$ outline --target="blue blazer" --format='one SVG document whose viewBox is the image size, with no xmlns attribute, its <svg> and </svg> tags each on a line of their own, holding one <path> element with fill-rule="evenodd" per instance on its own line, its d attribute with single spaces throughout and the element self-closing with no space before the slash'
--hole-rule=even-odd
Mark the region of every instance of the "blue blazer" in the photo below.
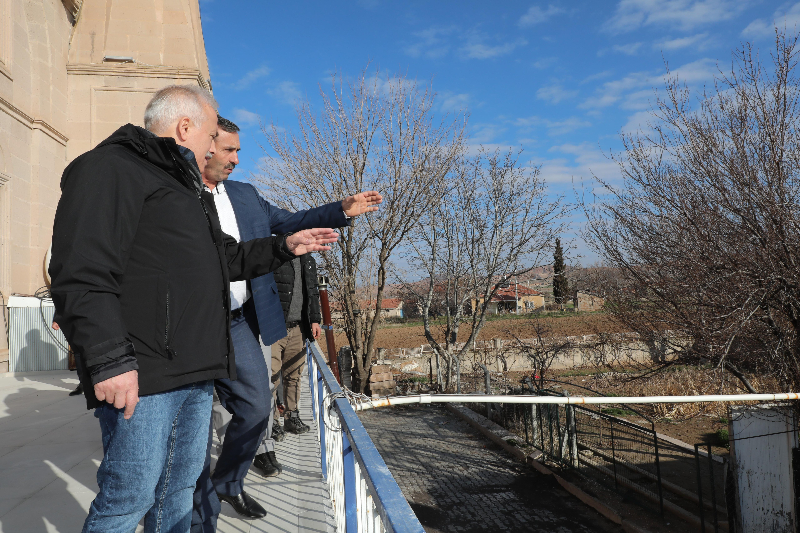
<svg viewBox="0 0 800 533">
<path fill-rule="evenodd" d="M 227 180 L 224 185 L 232 204 L 242 241 L 282 234 L 318 227 L 327 227 L 336 228 L 349 225 L 339 202 L 328 204 L 308 210 L 293 212 L 278 208 L 267 202 L 250 183 Z M 255 308 L 262 341 L 265 345 L 271 345 L 287 335 L 283 312 L 273 274 L 271 273 L 250 280 L 250 287 Z"/>
</svg>

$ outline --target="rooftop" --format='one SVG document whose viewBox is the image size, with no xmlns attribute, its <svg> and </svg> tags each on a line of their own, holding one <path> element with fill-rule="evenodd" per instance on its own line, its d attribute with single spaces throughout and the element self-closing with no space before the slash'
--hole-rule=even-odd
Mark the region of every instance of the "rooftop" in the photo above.
<svg viewBox="0 0 800 533">
<path fill-rule="evenodd" d="M 76 374 L 67 370 L 0 374 L 0 525 L 0 533 L 39 531 L 71 533 L 81 530 L 90 504 L 97 492 L 96 472 L 103 455 L 99 426 L 91 411 L 86 410 L 83 396 L 67 396 L 77 384 Z M 308 531 L 326 533 L 334 530 L 327 488 L 322 478 L 316 432 L 313 427 L 307 383 L 304 378 L 300 407 L 304 421 L 312 425 L 312 431 L 302 435 L 287 434 L 285 441 L 276 444 L 276 454 L 283 465 L 283 473 L 278 477 L 264 478 L 251 469 L 245 481 L 246 490 L 268 510 L 268 515 L 262 520 L 248 521 L 240 519 L 229 505 L 223 504 L 218 526 L 219 533 L 291 532 Z"/>
</svg>

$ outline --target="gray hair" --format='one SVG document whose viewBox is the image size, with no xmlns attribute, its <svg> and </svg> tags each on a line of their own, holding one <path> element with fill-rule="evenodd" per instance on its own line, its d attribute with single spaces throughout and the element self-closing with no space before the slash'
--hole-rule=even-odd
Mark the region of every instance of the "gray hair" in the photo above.
<svg viewBox="0 0 800 533">
<path fill-rule="evenodd" d="M 173 123 L 184 117 L 188 117 L 195 125 L 200 125 L 206 119 L 202 109 L 206 104 L 216 111 L 219 106 L 209 91 L 194 85 L 169 85 L 157 91 L 146 107 L 144 115 L 144 124 L 146 129 L 156 134 L 161 133 Z"/>
</svg>

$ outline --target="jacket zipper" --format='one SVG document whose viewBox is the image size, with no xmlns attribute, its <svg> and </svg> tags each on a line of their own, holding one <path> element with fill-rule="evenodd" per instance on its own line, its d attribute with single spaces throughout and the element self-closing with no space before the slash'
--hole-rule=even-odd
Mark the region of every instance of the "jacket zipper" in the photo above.
<svg viewBox="0 0 800 533">
<path fill-rule="evenodd" d="M 164 342 L 166 351 L 168 356 L 175 356 L 177 355 L 170 346 L 169 340 L 170 318 L 170 293 L 168 289 L 166 296 L 166 318 L 165 323 Z"/>
</svg>

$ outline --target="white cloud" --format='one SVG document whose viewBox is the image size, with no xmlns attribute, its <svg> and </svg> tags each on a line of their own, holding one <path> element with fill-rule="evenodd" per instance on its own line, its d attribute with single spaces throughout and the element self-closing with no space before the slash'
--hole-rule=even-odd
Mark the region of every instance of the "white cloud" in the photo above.
<svg viewBox="0 0 800 533">
<path fill-rule="evenodd" d="M 293 104 L 302 96 L 297 83 L 290 81 L 284 81 L 271 86 L 267 91 L 269 94 L 286 103 Z"/>
<path fill-rule="evenodd" d="M 593 124 L 585 120 L 575 117 L 570 117 L 566 119 L 558 121 L 553 121 L 548 119 L 544 119 L 537 116 L 522 117 L 515 120 L 514 124 L 519 127 L 525 132 L 539 126 L 546 128 L 549 136 L 556 136 L 566 134 L 581 128 L 589 127 Z"/>
<path fill-rule="evenodd" d="M 541 165 L 541 175 L 548 184 L 559 184 L 592 180 L 593 176 L 612 182 L 620 180 L 619 167 L 605 154 L 596 147 L 586 142 L 579 145 L 567 144 L 551 147 L 549 152 L 558 152 L 570 157 L 557 157 L 552 159 L 544 160 Z"/>
<path fill-rule="evenodd" d="M 597 90 L 596 94 L 586 99 L 579 107 L 587 109 L 607 107 L 622 102 L 621 107 L 628 109 L 636 109 L 641 110 L 647 108 L 654 97 L 654 90 L 664 88 L 666 73 L 642 72 L 635 72 L 627 75 L 621 79 L 606 82 Z M 670 71 L 670 76 L 677 76 L 680 82 L 690 85 L 698 85 L 711 80 L 717 72 L 716 63 L 713 59 L 705 58 L 684 65 Z"/>
<path fill-rule="evenodd" d="M 705 32 L 696 35 L 666 40 L 655 43 L 653 48 L 663 50 L 675 50 L 685 48 L 692 46 L 698 49 L 702 49 L 706 47 L 708 42 L 709 33 Z"/>
<path fill-rule="evenodd" d="M 683 31 L 687 31 L 714 23 L 730 20 L 742 13 L 750 4 L 750 0 L 621 0 L 618 4 L 614 16 L 604 25 L 604 29 L 612 33 L 622 33 L 632 31 L 647 26 L 665 26 Z"/>
<path fill-rule="evenodd" d="M 476 59 L 488 59 L 508 54 L 518 47 L 525 46 L 528 42 L 522 38 L 515 41 L 494 45 L 488 45 L 484 43 L 484 39 L 480 37 L 473 37 L 461 49 L 462 54 L 467 58 Z"/>
<path fill-rule="evenodd" d="M 238 90 L 242 90 L 247 88 L 254 82 L 269 75 L 271 71 L 271 69 L 265 65 L 261 66 L 248 72 L 234 84 L 234 89 Z"/>
<path fill-rule="evenodd" d="M 796 3 L 787 9 L 785 5 L 775 11 L 771 18 L 767 18 L 757 19 L 750 23 L 742 32 L 743 36 L 756 39 L 774 36 L 774 29 L 776 26 L 781 30 L 785 29 L 790 33 L 795 32 L 800 26 L 800 3 Z"/>
<path fill-rule="evenodd" d="M 566 134 L 581 128 L 590 127 L 592 123 L 575 117 L 571 117 L 561 121 L 546 121 L 548 129 L 548 133 L 553 136 Z"/>
<path fill-rule="evenodd" d="M 470 125 L 471 134 L 468 143 L 467 151 L 469 155 L 475 155 L 479 153 L 481 149 L 507 151 L 510 149 L 515 148 L 513 144 L 500 140 L 501 135 L 505 133 L 506 129 L 499 125 L 491 123 L 479 123 Z"/>
<path fill-rule="evenodd" d="M 460 111 L 467 110 L 471 98 L 469 94 L 465 93 L 456 94 L 448 92 L 446 92 L 439 95 L 441 102 L 440 108 L 443 112 Z"/>
<path fill-rule="evenodd" d="M 232 113 L 231 119 L 241 127 L 244 126 L 250 126 L 255 125 L 260 123 L 260 116 L 253 112 L 240 108 L 235 108 Z"/>
<path fill-rule="evenodd" d="M 591 75 L 583 79 L 580 83 L 583 84 L 600 79 L 607 78 L 612 74 L 612 70 L 606 70 L 601 72 Z"/>
<path fill-rule="evenodd" d="M 624 45 L 615 45 L 611 48 L 615 51 L 631 56 L 636 55 L 639 49 L 643 43 L 641 42 L 637 42 L 635 43 L 631 43 Z"/>
<path fill-rule="evenodd" d="M 530 7 L 526 13 L 522 16 L 518 22 L 519 27 L 529 27 L 546 21 L 554 15 L 565 12 L 564 10 L 551 4 L 545 9 L 535 5 Z"/>
<path fill-rule="evenodd" d="M 418 57 L 423 56 L 432 59 L 442 58 L 450 52 L 450 45 L 446 39 L 457 29 L 451 25 L 450 27 L 432 27 L 413 34 L 415 41 L 411 44 L 405 47 L 405 53 L 413 57 Z"/>
<path fill-rule="evenodd" d="M 578 92 L 577 90 L 569 90 L 558 84 L 543 87 L 537 90 L 536 95 L 538 99 L 547 101 L 553 104 L 556 104 L 563 100 L 569 99 L 577 96 Z"/>
<path fill-rule="evenodd" d="M 654 120 L 654 118 L 650 111 L 639 111 L 628 117 L 627 123 L 621 128 L 621 132 L 627 134 L 645 133 L 653 131 L 650 125 Z"/>
</svg>

